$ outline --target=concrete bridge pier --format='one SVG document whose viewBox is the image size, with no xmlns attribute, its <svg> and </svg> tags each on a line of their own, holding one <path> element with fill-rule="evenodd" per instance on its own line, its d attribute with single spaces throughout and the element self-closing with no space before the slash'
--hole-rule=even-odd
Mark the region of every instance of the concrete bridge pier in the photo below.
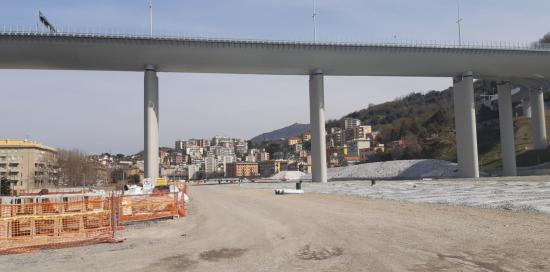
<svg viewBox="0 0 550 272">
<path fill-rule="evenodd" d="M 528 98 L 525 98 L 521 100 L 521 104 L 523 113 L 523 116 L 527 118 L 531 118 L 531 106 L 530 102 Z"/>
<path fill-rule="evenodd" d="M 501 147 L 502 157 L 502 176 L 517 176 L 516 162 L 515 145 L 512 100 L 511 92 L 512 90 L 512 86 L 510 82 L 499 82 L 498 85 L 499 118 L 500 126 Z"/>
<path fill-rule="evenodd" d="M 458 165 L 458 173 L 460 177 L 467 178 L 475 178 L 479 177 L 476 122 L 474 98 L 473 72 L 465 72 L 465 73 L 453 79 L 454 86 L 453 93 L 455 120 L 456 136 Z"/>
<path fill-rule="evenodd" d="M 327 179 L 326 147 L 325 116 L 324 89 L 324 76 L 323 71 L 319 69 L 315 69 L 310 73 L 309 84 L 310 114 L 310 119 L 312 139 L 311 145 L 312 157 L 312 181 L 326 183 Z"/>
<path fill-rule="evenodd" d="M 542 90 L 538 89 L 539 90 L 531 90 L 529 94 L 531 103 L 531 110 L 533 131 L 534 149 L 545 149 L 547 146 L 547 138 L 545 118 L 545 110 L 544 105 L 543 94 Z"/>
<path fill-rule="evenodd" d="M 159 104 L 158 83 L 158 79 L 155 67 L 150 65 L 148 65 L 145 70 L 144 81 L 144 170 L 145 178 L 149 178 L 154 181 L 159 176 Z"/>
</svg>

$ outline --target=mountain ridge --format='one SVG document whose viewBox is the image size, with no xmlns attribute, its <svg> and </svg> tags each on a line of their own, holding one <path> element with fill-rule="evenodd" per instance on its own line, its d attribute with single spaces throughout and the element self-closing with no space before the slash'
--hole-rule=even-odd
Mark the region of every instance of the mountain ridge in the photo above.
<svg viewBox="0 0 550 272">
<path fill-rule="evenodd" d="M 255 144 L 259 144 L 264 141 L 281 139 L 282 138 L 286 138 L 284 139 L 302 134 L 305 132 L 310 130 L 310 125 L 306 124 L 294 123 L 292 125 L 261 134 L 254 137 L 249 140 Z"/>
</svg>

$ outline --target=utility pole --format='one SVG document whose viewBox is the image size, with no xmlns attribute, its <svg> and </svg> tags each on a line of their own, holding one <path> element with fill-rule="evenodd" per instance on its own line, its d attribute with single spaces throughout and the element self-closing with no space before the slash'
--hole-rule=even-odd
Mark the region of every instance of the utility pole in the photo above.
<svg viewBox="0 0 550 272">
<path fill-rule="evenodd" d="M 149 6 L 150 28 L 150 35 L 152 38 L 153 34 L 153 0 L 149 0 Z"/>
<path fill-rule="evenodd" d="M 313 22 L 313 33 L 314 41 L 317 41 L 317 23 L 316 21 L 318 13 L 317 14 L 316 4 L 316 0 L 313 0 L 313 12 L 312 16 Z"/>
<path fill-rule="evenodd" d="M 460 0 L 456 0 L 457 8 L 457 20 L 456 22 L 458 26 L 458 36 L 459 46 L 461 46 L 462 45 L 461 40 L 461 22 L 464 20 L 461 18 L 460 7 Z"/>
</svg>

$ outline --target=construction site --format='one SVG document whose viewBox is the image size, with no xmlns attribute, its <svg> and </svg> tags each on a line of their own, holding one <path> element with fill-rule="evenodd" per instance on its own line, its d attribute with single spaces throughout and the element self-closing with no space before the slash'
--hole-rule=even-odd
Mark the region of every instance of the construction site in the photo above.
<svg viewBox="0 0 550 272">
<path fill-rule="evenodd" d="M 2 271 L 275 271 L 548 271 L 550 267 L 550 218 L 547 213 L 547 198 L 534 199 L 535 191 L 548 191 L 549 183 L 542 177 L 531 177 L 524 181 L 495 179 L 482 181 L 456 179 L 449 182 L 441 181 L 443 190 L 425 180 L 391 181 L 337 181 L 324 184 L 302 183 L 302 194 L 275 195 L 273 188 L 294 189 L 295 183 L 197 184 L 189 187 L 189 201 L 185 206 L 183 219 L 171 220 L 182 212 L 173 195 L 151 196 L 144 202 L 119 196 L 101 198 L 87 197 L 64 201 L 62 205 L 42 200 L 40 205 L 16 206 L 2 210 L 2 238 L 0 245 L 5 253 L 28 253 L 1 255 Z M 508 200 L 509 205 L 475 205 L 461 202 L 467 193 L 486 203 L 503 203 Z M 506 184 L 512 189 L 499 193 L 510 196 L 505 200 L 491 198 Z M 434 196 L 453 187 L 439 199 L 457 200 L 445 204 Z M 518 208 L 530 200 L 535 208 Z M 149 220 L 156 217 L 170 220 Z M 68 243 L 79 247 L 66 247 Z"/>
<path fill-rule="evenodd" d="M 168 218 L 172 219 L 185 216 L 185 204 L 184 197 L 187 187 L 172 185 L 171 192 L 156 191 L 136 194 L 129 191 L 104 191 L 88 190 L 80 192 L 53 192 L 0 197 L 0 254 L 5 255 L 23 253 L 28 253 L 44 249 L 53 249 L 86 245 L 100 243 L 116 243 L 124 241 L 124 225 L 135 222 Z"/>
</svg>

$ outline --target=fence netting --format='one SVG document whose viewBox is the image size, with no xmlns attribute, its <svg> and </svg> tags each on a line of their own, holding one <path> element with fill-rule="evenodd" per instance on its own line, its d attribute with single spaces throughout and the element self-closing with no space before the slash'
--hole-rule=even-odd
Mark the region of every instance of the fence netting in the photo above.
<svg viewBox="0 0 550 272">
<path fill-rule="evenodd" d="M 158 193 L 147 195 L 125 195 L 121 192 L 114 192 L 99 194 L 90 193 L 74 194 L 53 194 L 34 196 L 0 197 L 0 254 L 23 253 L 45 248 L 55 248 L 84 245 L 96 243 L 121 241 L 116 232 L 121 230 L 120 225 L 138 221 L 150 220 L 164 218 L 175 218 L 185 216 L 185 203 L 183 195 L 188 189 L 184 187 L 176 192 L 168 193 Z"/>
</svg>

